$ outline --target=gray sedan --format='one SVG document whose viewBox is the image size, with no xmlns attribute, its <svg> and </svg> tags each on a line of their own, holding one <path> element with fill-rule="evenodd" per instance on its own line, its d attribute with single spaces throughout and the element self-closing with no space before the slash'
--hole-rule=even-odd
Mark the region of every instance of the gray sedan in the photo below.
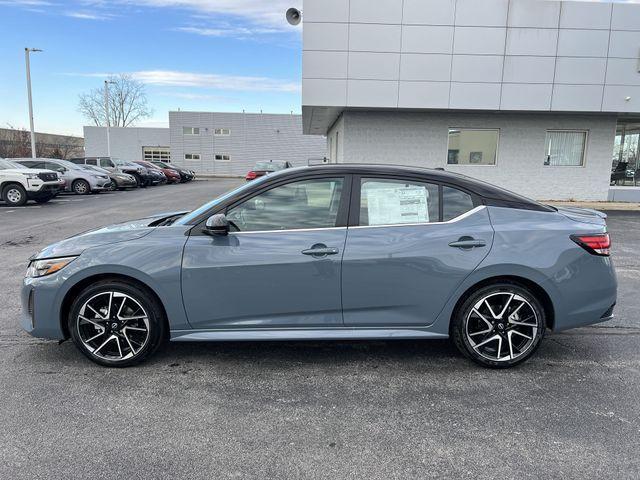
<svg viewBox="0 0 640 480">
<path fill-rule="evenodd" d="M 251 182 L 191 212 L 168 213 L 87 232 L 51 245 L 32 257 L 22 289 L 22 327 L 34 336 L 61 340 L 71 338 L 81 352 L 97 364 L 116 367 L 132 365 L 150 356 L 168 339 L 175 341 L 378 339 L 451 339 L 463 354 L 483 366 L 501 368 L 519 364 L 531 356 L 539 346 L 547 329 L 559 331 L 612 319 L 617 287 L 604 214 L 589 209 L 549 207 L 465 176 L 434 170 L 362 165 L 327 165 L 283 170 Z"/>
<path fill-rule="evenodd" d="M 111 180 L 106 173 L 88 171 L 81 168 L 80 166 L 65 160 L 45 158 L 38 158 L 34 159 L 26 158 L 12 159 L 28 168 L 45 169 L 56 171 L 66 182 L 66 190 L 78 194 L 88 194 L 105 190 L 109 188 Z"/>
</svg>

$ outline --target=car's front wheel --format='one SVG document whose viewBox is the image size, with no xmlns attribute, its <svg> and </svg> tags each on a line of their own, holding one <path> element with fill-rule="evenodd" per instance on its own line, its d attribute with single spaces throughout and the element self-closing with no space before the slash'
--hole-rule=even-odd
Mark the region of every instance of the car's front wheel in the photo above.
<svg viewBox="0 0 640 480">
<path fill-rule="evenodd" d="M 79 180 L 75 180 L 72 185 L 72 189 L 74 193 L 82 195 L 91 193 L 91 189 L 90 185 L 87 181 L 80 179 Z"/>
<path fill-rule="evenodd" d="M 519 364 L 531 356 L 539 346 L 545 333 L 546 321 L 544 308 L 537 297 L 528 289 L 518 284 L 506 282 L 485 286 L 467 297 L 454 314 L 451 335 L 455 345 L 465 355 L 480 365 L 493 368 L 505 368 Z"/>
<path fill-rule="evenodd" d="M 78 349 L 91 360 L 101 365 L 111 367 L 124 367 L 136 364 L 144 360 L 158 349 L 165 339 L 165 319 L 163 311 L 155 297 L 135 284 L 120 280 L 106 280 L 97 282 L 85 288 L 76 298 L 71 306 L 68 321 L 68 328 L 72 339 Z"/>
<path fill-rule="evenodd" d="M 27 201 L 27 194 L 25 189 L 21 185 L 16 183 L 17 184 L 10 184 L 5 186 L 2 193 L 2 197 L 6 203 L 12 206 L 23 206 Z"/>
</svg>

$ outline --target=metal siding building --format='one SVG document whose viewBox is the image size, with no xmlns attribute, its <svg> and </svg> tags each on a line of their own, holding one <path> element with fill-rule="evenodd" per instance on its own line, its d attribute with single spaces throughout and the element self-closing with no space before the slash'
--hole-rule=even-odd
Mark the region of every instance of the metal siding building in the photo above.
<svg viewBox="0 0 640 480">
<path fill-rule="evenodd" d="M 201 112 L 169 111 L 169 128 L 110 128 L 111 153 L 113 157 L 128 160 L 140 160 L 158 151 L 170 151 L 171 161 L 202 174 L 211 174 L 223 176 L 244 176 L 260 160 L 286 160 L 297 166 L 305 165 L 311 160 L 323 159 L 326 155 L 326 138 L 313 135 L 302 135 L 302 115 Z M 86 156 L 107 156 L 106 127 L 88 127 L 84 128 Z M 216 135 L 216 129 L 225 131 Z"/>
<path fill-rule="evenodd" d="M 145 149 L 151 150 L 160 148 L 169 149 L 169 128 L 162 128 L 110 127 L 110 145 L 112 157 L 130 161 L 143 160 Z M 85 155 L 89 157 L 99 157 L 108 155 L 106 127 L 84 126 L 85 148 Z"/>
<path fill-rule="evenodd" d="M 304 0 L 302 105 L 304 133 L 326 135 L 331 161 L 395 163 L 444 168 L 479 178 L 539 199 L 607 200 L 612 164 L 640 172 L 637 141 L 640 130 L 640 5 L 623 3 L 525 0 Z M 624 146 L 626 139 L 635 138 L 635 151 Z"/>
<path fill-rule="evenodd" d="M 198 172 L 219 175 L 245 175 L 258 161 L 271 160 L 286 160 L 297 166 L 306 165 L 310 159 L 316 160 L 326 157 L 326 141 L 323 137 L 303 135 L 301 115 L 273 114 L 193 112 L 172 111 L 169 115 L 171 154 L 174 161 Z M 228 131 L 228 135 L 215 132 L 222 129 Z M 192 129 L 198 129 L 198 133 L 194 134 Z"/>
</svg>

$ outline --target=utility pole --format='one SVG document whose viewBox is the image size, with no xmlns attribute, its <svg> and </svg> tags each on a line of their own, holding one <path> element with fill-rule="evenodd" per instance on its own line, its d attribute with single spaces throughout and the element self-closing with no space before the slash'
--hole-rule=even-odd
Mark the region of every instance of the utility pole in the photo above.
<svg viewBox="0 0 640 480">
<path fill-rule="evenodd" d="M 36 145 L 35 138 L 34 121 L 32 99 L 31 83 L 30 62 L 30 52 L 42 52 L 42 49 L 30 48 L 25 48 L 25 55 L 26 71 L 27 83 L 28 103 L 29 109 L 30 131 L 31 146 L 32 158 L 36 158 Z"/>
<path fill-rule="evenodd" d="M 107 156 L 111 158 L 110 141 L 110 123 L 109 100 L 109 84 L 115 84 L 116 82 L 109 80 L 105 80 L 104 83 L 105 110 L 106 119 L 107 151 Z"/>
</svg>

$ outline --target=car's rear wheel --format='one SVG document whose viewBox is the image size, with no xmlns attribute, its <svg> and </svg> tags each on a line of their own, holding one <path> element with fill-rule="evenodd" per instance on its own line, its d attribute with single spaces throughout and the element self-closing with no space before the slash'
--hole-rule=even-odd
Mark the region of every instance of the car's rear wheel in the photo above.
<svg viewBox="0 0 640 480">
<path fill-rule="evenodd" d="M 158 349 L 165 339 L 165 318 L 161 307 L 155 297 L 135 284 L 119 280 L 97 282 L 85 288 L 72 303 L 68 320 L 68 329 L 77 348 L 92 361 L 101 365 L 111 367 L 124 367 L 136 364 L 144 360 Z"/>
<path fill-rule="evenodd" d="M 72 189 L 74 193 L 82 195 L 91 193 L 91 188 L 88 182 L 84 180 L 80 179 L 74 181 L 72 185 Z"/>
<path fill-rule="evenodd" d="M 27 201 L 27 197 L 26 190 L 19 184 L 10 184 L 5 186 L 2 193 L 2 197 L 6 203 L 12 206 L 23 206 Z"/>
<path fill-rule="evenodd" d="M 467 297 L 454 314 L 451 336 L 457 348 L 468 357 L 480 365 L 493 368 L 505 368 L 519 364 L 531 356 L 539 346 L 543 338 L 546 326 L 545 311 L 539 299 L 528 289 L 516 283 L 502 282 L 485 286 Z"/>
</svg>

